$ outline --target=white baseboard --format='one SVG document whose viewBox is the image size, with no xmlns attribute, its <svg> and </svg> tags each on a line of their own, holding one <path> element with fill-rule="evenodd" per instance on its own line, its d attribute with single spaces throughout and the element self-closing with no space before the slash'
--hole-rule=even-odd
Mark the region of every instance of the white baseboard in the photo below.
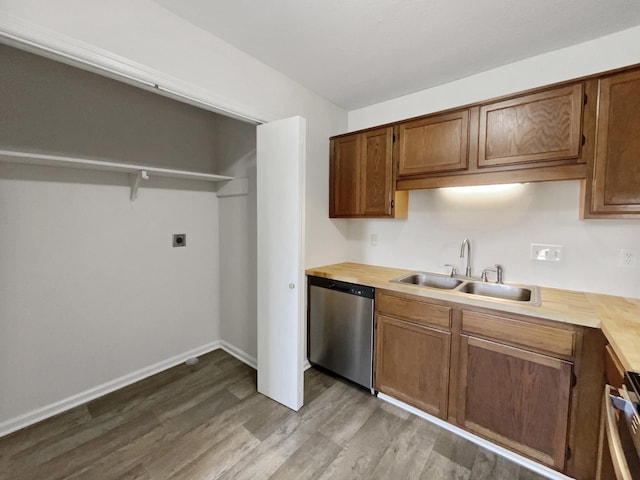
<svg viewBox="0 0 640 480">
<path fill-rule="evenodd" d="M 505 458 L 529 469 L 546 478 L 554 480 L 573 480 L 572 478 L 562 474 L 552 469 L 504 448 L 497 445 L 436 417 L 421 411 L 400 401 L 379 392 L 378 398 L 405 410 L 441 427 Z"/>
<path fill-rule="evenodd" d="M 252 368 L 257 370 L 257 359 L 242 350 L 223 340 L 219 340 L 220 347 L 228 353 Z"/>
<path fill-rule="evenodd" d="M 54 403 L 0 423 L 0 438 L 13 432 L 83 404 L 165 370 L 185 362 L 186 360 L 212 351 L 221 348 L 243 361 L 237 353 L 239 351 L 235 349 L 236 353 L 230 351 L 231 345 L 223 346 L 221 341 L 215 341 L 141 369 Z"/>
</svg>

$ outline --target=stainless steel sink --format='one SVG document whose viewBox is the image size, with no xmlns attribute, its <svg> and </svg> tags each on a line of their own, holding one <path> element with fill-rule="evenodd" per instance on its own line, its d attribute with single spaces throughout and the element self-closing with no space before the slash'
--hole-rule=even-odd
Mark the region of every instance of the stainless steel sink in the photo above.
<svg viewBox="0 0 640 480">
<path fill-rule="evenodd" d="M 519 286 L 504 284 L 500 284 L 481 282 L 467 282 L 457 290 L 458 292 L 489 297 L 499 299 L 508 300 L 516 302 L 524 302 L 532 304 L 539 305 L 540 301 L 539 288 L 534 286 Z"/>
<path fill-rule="evenodd" d="M 463 283 L 463 281 L 446 275 L 444 275 L 422 272 L 413 272 L 409 274 L 392 280 L 392 282 L 439 289 L 451 290 L 457 287 Z"/>
<path fill-rule="evenodd" d="M 412 272 L 401 277 L 391 280 L 391 282 L 409 285 L 457 292 L 472 295 L 482 296 L 494 299 L 537 306 L 541 304 L 540 290 L 538 286 L 501 284 L 478 281 L 471 279 L 452 277 L 448 275 L 424 272 Z"/>
</svg>

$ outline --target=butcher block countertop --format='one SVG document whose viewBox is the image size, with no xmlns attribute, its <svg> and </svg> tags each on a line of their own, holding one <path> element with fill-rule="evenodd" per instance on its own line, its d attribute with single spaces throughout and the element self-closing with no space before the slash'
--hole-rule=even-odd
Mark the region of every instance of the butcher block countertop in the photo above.
<svg viewBox="0 0 640 480">
<path fill-rule="evenodd" d="M 622 363 L 625 369 L 640 372 L 640 299 L 628 298 L 598 294 L 541 287 L 541 306 L 534 306 L 508 301 L 455 292 L 389 282 L 412 271 L 408 270 L 346 262 L 342 263 L 307 269 L 305 274 L 370 286 L 377 288 L 478 307 L 491 308 L 497 310 L 582 326 L 601 329 Z"/>
</svg>

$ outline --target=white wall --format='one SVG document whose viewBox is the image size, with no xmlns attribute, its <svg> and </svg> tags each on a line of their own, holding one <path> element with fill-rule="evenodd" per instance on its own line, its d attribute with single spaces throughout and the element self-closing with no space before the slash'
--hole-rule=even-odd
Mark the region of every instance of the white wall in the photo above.
<svg viewBox="0 0 640 480">
<path fill-rule="evenodd" d="M 610 220 L 579 221 L 578 214 L 579 181 L 521 184 L 508 191 L 489 193 L 461 193 L 443 189 L 410 191 L 410 211 L 408 220 L 352 220 L 349 232 L 350 246 L 349 259 L 366 263 L 448 273 L 443 264 L 454 264 L 463 272 L 464 262 L 459 259 L 461 241 L 467 237 L 471 240 L 473 274 L 479 276 L 483 269 L 498 263 L 504 267 L 505 282 L 528 283 L 554 287 L 635 297 L 640 297 L 640 275 L 638 269 L 623 269 L 618 267 L 619 248 L 640 250 L 640 221 Z M 563 263 L 556 264 L 533 262 L 529 257 L 531 242 L 565 246 Z M 377 234 L 377 247 L 370 246 L 370 234 Z"/>
<path fill-rule="evenodd" d="M 239 127 L 234 120 L 221 121 L 215 135 L 226 151 L 219 151 L 221 174 L 248 179 L 249 191 L 247 195 L 219 197 L 220 282 L 220 316 L 221 320 L 220 335 L 226 346 L 235 349 L 247 362 L 255 365 L 257 353 L 257 217 L 256 192 L 256 126 L 248 124 Z"/>
<path fill-rule="evenodd" d="M 161 73 L 161 78 L 170 80 L 172 84 L 211 104 L 257 119 L 268 121 L 299 115 L 307 119 L 306 245 L 305 252 L 306 266 L 313 266 L 343 260 L 346 255 L 345 230 L 328 219 L 328 162 L 329 136 L 345 132 L 347 126 L 346 112 L 303 87 L 282 74 L 175 15 L 152 0 L 114 0 L 107 3 L 96 0 L 3 0 L 0 4 L 0 29 L 36 40 L 46 38 L 61 49 L 82 54 L 87 48 L 98 49 L 106 55 L 138 67 Z"/>
<path fill-rule="evenodd" d="M 444 272 L 443 264 L 458 262 L 460 244 L 465 237 L 471 238 L 474 256 L 474 271 L 478 275 L 482 268 L 498 263 L 505 266 L 505 281 L 530 283 L 640 298 L 640 269 L 624 269 L 617 267 L 620 248 L 640 250 L 640 220 L 579 220 L 579 181 L 524 184 L 511 192 L 469 195 L 455 194 L 441 189 L 412 191 L 409 198 L 409 215 L 407 220 L 345 220 L 348 230 L 349 260 L 383 265 Z M 525 60 L 417 93 L 349 112 L 349 131 L 420 115 L 581 76 L 640 62 L 640 26 L 607 37 Z M 557 265 L 534 263 L 529 258 L 529 243 L 561 244 L 565 246 L 565 260 Z M 378 234 L 378 247 L 370 247 L 370 234 Z"/>
<path fill-rule="evenodd" d="M 210 184 L 152 179 L 139 192 L 139 198 L 132 204 L 129 199 L 128 176 L 123 174 L 0 164 L 0 345 L 0 425 L 23 414 L 31 413 L 134 372 L 211 343 L 219 338 L 218 239 L 217 199 Z M 187 248 L 171 248 L 172 233 L 187 233 Z"/>
<path fill-rule="evenodd" d="M 31 184 L 20 178 L 23 167 L 3 166 L 0 185 L 2 242 L 0 325 L 2 347 L 0 428 L 16 424 L 24 413 L 27 417 L 40 407 L 62 402 L 118 377 L 144 369 L 219 339 L 217 198 L 213 192 L 175 190 L 144 190 L 131 212 L 125 178 L 121 187 L 100 185 L 99 175 L 66 181 L 70 171 L 49 173 Z M 90 56 L 96 53 L 148 74 L 149 79 L 159 79 L 214 105 L 266 121 L 300 114 L 307 119 L 306 265 L 330 263 L 347 258 L 346 228 L 328 220 L 328 137 L 346 130 L 346 112 L 215 37 L 178 18 L 151 0 L 100 2 L 96 0 L 4 0 L 0 5 L 0 30 L 37 42 L 44 41 L 55 50 Z M 179 297 L 167 293 L 172 284 L 165 280 L 173 270 L 158 271 L 159 267 L 180 249 L 165 251 L 167 232 L 187 231 L 189 245 L 181 255 L 198 255 L 197 262 L 185 264 L 180 279 L 189 278 L 190 291 Z M 240 347 L 250 349 L 255 328 L 244 314 L 244 324 L 225 324 L 225 336 L 246 340 Z M 120 283 L 114 287 L 105 279 L 95 289 L 87 278 L 103 268 Z M 91 346 L 103 341 L 114 350 L 113 356 L 98 358 Z M 151 240 L 163 239 L 149 259 L 136 255 Z M 82 262 L 56 261 L 55 252 L 63 252 L 63 259 L 71 257 L 76 250 L 83 252 Z M 59 282 L 47 297 L 24 297 L 51 286 L 51 282 Z M 186 312 L 196 318 L 186 328 L 177 312 Z M 113 237 L 125 231 L 130 243 L 112 243 Z M 7 232 L 19 232 L 22 246 L 12 244 Z M 147 278 L 160 290 L 138 290 Z M 87 300 L 66 301 L 75 290 Z M 82 318 L 90 318 L 99 325 L 88 330 Z M 42 230 L 57 232 L 48 244 Z M 88 264 L 84 261 L 93 251 L 99 258 Z M 77 325 L 83 326 L 77 339 L 71 334 Z M 56 325 L 64 325 L 66 334 L 55 333 Z M 127 315 L 107 322 L 113 312 Z M 225 223 L 234 214 L 222 209 Z M 98 306 L 107 313 L 93 312 L 90 305 Z M 70 279 L 60 283 L 61 271 Z M 33 261 L 22 262 L 29 251 Z M 67 232 L 58 231 L 59 225 L 70 228 Z M 17 299 L 5 304 L 8 294 Z M 55 313 L 44 320 L 43 312 Z M 92 362 L 83 360 L 94 352 Z M 115 292 L 119 302 L 110 301 Z"/>
</svg>

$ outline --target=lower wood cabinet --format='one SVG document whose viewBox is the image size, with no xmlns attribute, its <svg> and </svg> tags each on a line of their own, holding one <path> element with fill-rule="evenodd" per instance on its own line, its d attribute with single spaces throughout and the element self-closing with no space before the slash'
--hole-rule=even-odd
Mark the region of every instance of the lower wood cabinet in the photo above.
<svg viewBox="0 0 640 480">
<path fill-rule="evenodd" d="M 600 404 L 605 372 L 605 340 L 601 330 L 553 322 L 528 316 L 512 314 L 378 289 L 376 295 L 375 389 L 505 447 L 580 480 L 592 479 L 595 475 Z"/>
<path fill-rule="evenodd" d="M 374 385 L 375 389 L 440 418 L 446 418 L 447 414 L 451 336 L 450 330 L 451 320 L 451 307 L 427 301 L 419 297 L 377 290 L 376 295 L 376 325 L 375 372 Z"/>
<path fill-rule="evenodd" d="M 567 437 L 573 364 L 567 361 L 490 341 L 470 336 L 463 335 L 461 339 L 458 411 L 457 420 L 464 428 L 560 470 L 564 468 L 567 452 Z"/>
<path fill-rule="evenodd" d="M 375 389 L 440 418 L 446 418 L 449 376 L 449 365 L 451 334 L 423 325 L 383 315 L 377 315 L 376 338 L 377 359 L 375 374 Z"/>
</svg>

